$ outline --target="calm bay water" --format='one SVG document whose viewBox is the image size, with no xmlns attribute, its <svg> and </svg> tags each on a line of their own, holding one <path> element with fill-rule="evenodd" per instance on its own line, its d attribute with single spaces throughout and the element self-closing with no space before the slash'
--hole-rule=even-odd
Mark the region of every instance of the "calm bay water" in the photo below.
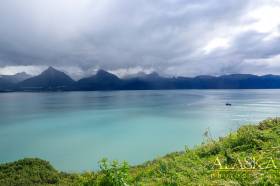
<svg viewBox="0 0 280 186">
<path fill-rule="evenodd" d="M 183 150 L 185 145 L 192 146 L 199 144 L 203 141 L 203 134 L 208 127 L 214 137 L 223 136 L 228 132 L 234 130 L 244 123 L 254 123 L 269 117 L 274 117 L 280 115 L 280 90 L 173 90 L 171 91 L 127 91 L 105 92 L 71 92 L 49 93 L 0 93 L 0 162 L 7 162 L 26 157 L 38 157 L 50 161 L 57 169 L 67 171 L 80 171 L 96 169 L 98 166 L 97 162 L 104 157 L 111 159 L 126 160 L 131 164 L 138 164 L 173 151 Z M 232 107 L 225 107 L 226 102 L 232 103 Z"/>
</svg>

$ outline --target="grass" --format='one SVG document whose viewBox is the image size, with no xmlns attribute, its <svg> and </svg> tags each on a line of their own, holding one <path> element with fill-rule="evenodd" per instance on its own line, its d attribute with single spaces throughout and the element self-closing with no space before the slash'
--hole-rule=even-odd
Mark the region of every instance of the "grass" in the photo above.
<svg viewBox="0 0 280 186">
<path fill-rule="evenodd" d="M 97 172 L 91 172 L 72 174 L 60 172 L 56 170 L 46 161 L 38 159 L 25 159 L 10 163 L 0 165 L 0 185 L 3 186 L 15 185 L 19 186 L 24 185 L 79 185 L 84 186 L 103 185 L 105 186 L 142 185 L 154 186 L 161 185 L 171 186 L 184 185 L 279 185 L 280 181 L 280 118 L 266 119 L 257 125 L 247 125 L 243 126 L 236 131 L 216 140 L 211 139 L 206 132 L 207 141 L 203 144 L 191 149 L 187 148 L 184 151 L 171 153 L 163 157 L 150 161 L 138 166 L 134 166 L 130 167 L 126 162 L 109 161 L 105 159 L 100 161 L 100 166 L 101 170 Z"/>
</svg>

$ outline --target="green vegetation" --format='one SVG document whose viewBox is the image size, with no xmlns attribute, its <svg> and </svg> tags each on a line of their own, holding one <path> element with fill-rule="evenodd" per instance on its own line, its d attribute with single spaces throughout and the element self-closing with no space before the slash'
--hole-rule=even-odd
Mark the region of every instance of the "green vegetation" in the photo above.
<svg viewBox="0 0 280 186">
<path fill-rule="evenodd" d="M 35 158 L 35 159 L 28 158 L 11 163 L 9 163 L 0 165 L 0 186 L 21 186 L 44 185 L 78 185 L 78 178 L 77 180 L 78 175 L 72 174 L 61 173 L 56 170 L 46 161 Z"/>
<path fill-rule="evenodd" d="M 279 118 L 265 120 L 257 125 L 247 125 L 243 126 L 235 132 L 231 133 L 225 137 L 214 140 L 210 138 L 207 132 L 205 133 L 206 141 L 202 144 L 192 149 L 186 147 L 185 151 L 172 153 L 139 166 L 129 167 L 126 162 L 120 163 L 116 161 L 110 162 L 106 159 L 100 160 L 100 171 L 96 172 L 90 172 L 79 174 L 72 174 L 57 172 L 48 162 L 38 159 L 25 159 L 10 163 L 0 165 L 0 186 L 19 185 L 71 185 L 92 186 L 96 185 L 107 186 L 142 185 L 164 185 L 168 186 L 185 185 L 276 185 L 280 183 L 280 120 Z"/>
</svg>

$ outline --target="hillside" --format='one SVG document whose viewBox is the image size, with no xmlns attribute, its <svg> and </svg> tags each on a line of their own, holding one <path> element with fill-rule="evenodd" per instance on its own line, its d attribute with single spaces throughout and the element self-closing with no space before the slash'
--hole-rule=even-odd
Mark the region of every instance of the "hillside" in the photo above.
<svg viewBox="0 0 280 186">
<path fill-rule="evenodd" d="M 38 159 L 25 159 L 10 163 L 0 165 L 0 185 L 88 185 L 156 185 L 252 185 L 276 185 L 280 183 L 280 118 L 264 120 L 257 125 L 247 125 L 243 126 L 235 132 L 229 134 L 216 140 L 211 139 L 208 132 L 204 133 L 205 142 L 192 149 L 187 148 L 182 152 L 175 152 L 148 162 L 138 166 L 130 167 L 125 163 L 119 163 L 115 161 L 110 163 L 105 159 L 100 162 L 101 170 L 102 171 L 78 174 L 70 174 L 58 172 L 48 162 Z"/>
</svg>

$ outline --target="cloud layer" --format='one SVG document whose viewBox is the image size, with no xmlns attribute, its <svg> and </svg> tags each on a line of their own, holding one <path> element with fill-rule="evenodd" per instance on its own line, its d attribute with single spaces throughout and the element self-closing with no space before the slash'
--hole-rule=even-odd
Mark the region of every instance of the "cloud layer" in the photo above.
<svg viewBox="0 0 280 186">
<path fill-rule="evenodd" d="M 24 1 L 16 0 L 0 1 L 0 72 L 8 74 L 18 71 L 25 71 L 36 74 L 50 64 L 78 77 L 92 74 L 97 68 L 103 68 L 122 75 L 132 72 L 155 70 L 164 75 L 177 75 L 192 76 L 200 74 L 210 74 L 215 75 L 233 73 L 249 73 L 264 74 L 269 73 L 280 74 L 280 0 L 230 0 L 226 1 L 216 0 L 153 0 L 78 0 L 28 0 Z"/>
</svg>

